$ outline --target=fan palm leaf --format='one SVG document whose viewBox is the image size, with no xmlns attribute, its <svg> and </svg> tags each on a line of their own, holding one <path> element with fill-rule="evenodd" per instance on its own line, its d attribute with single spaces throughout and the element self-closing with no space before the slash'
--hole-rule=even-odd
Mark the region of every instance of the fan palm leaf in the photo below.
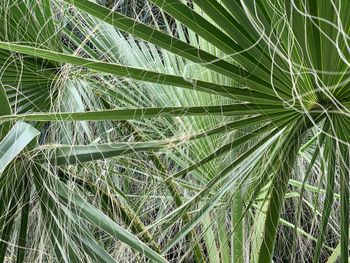
<svg viewBox="0 0 350 263">
<path fill-rule="evenodd" d="M 269 1 L 151 0 L 147 6 L 157 8 L 163 23 L 130 17 L 115 10 L 89 0 L 66 0 L 44 1 L 38 4 L 28 0 L 16 4 L 6 0 L 0 14 L 5 23 L 0 32 L 2 71 L 0 101 L 6 106 L 0 111 L 1 133 L 1 194 L 6 203 L 1 208 L 5 215 L 0 221 L 2 232 L 1 260 L 5 257 L 8 242 L 16 237 L 14 229 L 19 226 L 18 246 L 25 247 L 29 208 L 27 203 L 34 189 L 51 244 L 49 248 L 61 262 L 78 262 L 83 258 L 90 261 L 113 262 L 115 258 L 105 249 L 114 237 L 153 261 L 166 262 L 184 239 L 189 242 L 187 251 L 180 258 L 184 261 L 194 247 L 194 261 L 252 262 L 278 262 L 280 229 L 289 226 L 294 233 L 293 252 L 284 260 L 297 261 L 304 257 L 295 253 L 301 236 L 313 242 L 312 262 L 318 262 L 332 252 L 330 260 L 338 255 L 344 263 L 349 257 L 349 118 L 349 17 L 346 11 L 350 4 L 343 1 Z M 131 178 L 143 173 L 157 181 L 154 191 L 166 185 L 175 206 L 153 216 L 152 223 L 147 225 L 141 208 L 153 198 L 138 199 L 142 204 L 132 205 L 127 194 L 119 190 L 110 172 L 116 164 L 129 171 Z M 309 207 L 306 211 L 313 216 L 312 229 L 316 221 L 321 224 L 316 230 L 304 231 L 299 218 L 306 203 Z M 115 215 L 109 206 L 120 208 L 122 224 L 129 224 L 133 235 L 116 223 Z M 297 215 L 292 223 L 282 217 L 288 204 L 293 204 Z M 330 232 L 339 239 L 340 254 L 325 238 Z M 104 186 L 97 187 L 92 183 L 99 180 L 98 172 L 104 171 Z M 17 251 L 17 262 L 23 262 L 25 253 L 20 247 Z M 94 236 L 94 229 L 109 235 L 105 240 Z M 306 171 L 300 173 L 300 160 L 310 163 Z M 89 199 L 89 194 L 102 197 L 104 201 L 96 203 Z M 14 221 L 18 209 L 22 209 L 21 220 Z M 27 14 L 25 25 L 18 14 Z M 162 238 L 162 233 L 170 233 L 168 238 Z M 34 140 L 40 131 L 40 140 Z"/>
</svg>

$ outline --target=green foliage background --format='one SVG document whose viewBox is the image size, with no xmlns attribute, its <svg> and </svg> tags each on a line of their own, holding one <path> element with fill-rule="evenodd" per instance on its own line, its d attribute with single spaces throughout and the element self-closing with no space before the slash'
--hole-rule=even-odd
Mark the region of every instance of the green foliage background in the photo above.
<svg viewBox="0 0 350 263">
<path fill-rule="evenodd" d="M 349 180 L 350 40 L 349 1 L 278 0 L 274 1 L 198 0 L 103 1 L 73 0 L 2 0 L 0 6 L 0 262 L 260 262 L 349 262 Z"/>
</svg>

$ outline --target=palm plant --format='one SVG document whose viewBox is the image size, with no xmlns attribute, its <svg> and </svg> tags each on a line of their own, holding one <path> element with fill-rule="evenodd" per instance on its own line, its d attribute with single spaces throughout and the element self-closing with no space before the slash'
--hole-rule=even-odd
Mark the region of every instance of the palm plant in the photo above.
<svg viewBox="0 0 350 263">
<path fill-rule="evenodd" d="M 132 18 L 122 14 L 118 5 L 105 7 L 89 0 L 24 0 L 16 2 L 6 0 L 1 2 L 0 53 L 1 64 L 0 115 L 0 162 L 1 228 L 0 261 L 88 262 L 143 261 L 231 262 L 336 261 L 349 262 L 349 128 L 349 30 L 348 1 L 311 1 L 149 0 L 141 18 L 134 14 Z M 291 234 L 290 244 L 286 244 L 284 233 Z M 284 248 L 292 251 L 287 255 L 283 255 Z"/>
</svg>

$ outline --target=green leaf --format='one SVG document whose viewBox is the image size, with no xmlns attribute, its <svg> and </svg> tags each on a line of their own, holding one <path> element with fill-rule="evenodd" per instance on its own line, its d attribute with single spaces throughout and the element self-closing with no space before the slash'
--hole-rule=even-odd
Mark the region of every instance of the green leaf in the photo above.
<svg viewBox="0 0 350 263">
<path fill-rule="evenodd" d="M 31 186 L 28 182 L 28 178 L 24 178 L 24 186 L 23 190 L 24 192 L 22 200 L 22 206 L 20 226 L 17 244 L 18 244 L 16 263 L 23 263 L 25 259 L 25 248 L 27 243 L 29 215 L 30 211 L 30 204 Z"/>
<path fill-rule="evenodd" d="M 266 214 L 266 219 L 264 227 L 263 239 L 259 251 L 259 255 L 258 262 L 260 263 L 271 262 L 272 259 L 279 220 L 283 204 L 284 197 L 292 171 L 292 168 L 296 159 L 298 152 L 301 146 L 301 141 L 307 129 L 310 124 L 307 119 L 302 118 L 301 120 L 297 121 L 295 125 L 291 127 L 290 131 L 289 131 L 283 144 L 283 148 L 280 149 L 280 155 L 276 160 L 275 158 L 276 163 L 278 171 L 271 183 L 269 197 L 269 203 Z"/>
<path fill-rule="evenodd" d="M 153 151 L 170 148 L 173 144 L 173 142 L 163 141 L 164 142 L 160 142 L 132 143 L 117 143 L 94 145 L 88 145 L 74 146 L 64 145 L 52 147 L 50 145 L 47 152 L 37 157 L 43 161 L 48 153 L 50 163 L 56 165 L 63 165 L 74 164 L 102 159 L 134 153 L 138 152 L 147 151 Z"/>
<path fill-rule="evenodd" d="M 282 114 L 287 112 L 290 110 L 284 110 L 277 106 L 271 105 L 241 104 L 230 104 L 232 105 L 209 106 L 185 107 L 170 107 L 148 108 L 124 109 L 117 109 L 83 112 L 70 112 L 48 113 L 34 113 L 0 116 L 0 121 L 20 120 L 27 121 L 87 121 L 126 120 L 133 120 L 158 117 L 181 116 L 211 115 L 224 116 L 240 116 L 256 114 L 261 112 L 267 115 L 279 113 Z"/>
<path fill-rule="evenodd" d="M 19 204 L 18 200 L 21 199 L 21 191 L 23 187 L 23 183 L 18 183 L 20 184 L 15 185 L 11 193 L 11 198 L 9 204 L 0 204 L 2 206 L 0 206 L 2 209 L 4 205 L 9 206 L 8 210 L 6 212 L 0 220 L 0 230 L 1 228 L 0 238 L 1 242 L 0 243 L 0 262 L 4 262 L 4 260 L 9 243 L 13 234 L 15 234 L 15 224 L 16 214 Z"/>
<path fill-rule="evenodd" d="M 350 125 L 349 119 L 342 116 L 337 116 L 335 130 L 338 137 L 341 140 L 338 144 L 339 157 L 338 159 L 340 174 L 340 237 L 341 235 L 340 241 L 341 261 L 346 262 L 349 257 L 349 230 L 350 220 L 349 216 L 350 196 L 350 178 L 349 173 L 350 165 L 349 146 L 350 138 L 348 132 Z"/>
<path fill-rule="evenodd" d="M 2 86 L 0 82 L 0 102 L 2 106 L 1 105 L 0 112 L 0 116 L 5 115 L 10 115 L 11 113 L 11 107 L 9 103 L 8 99 L 6 95 L 6 91 L 3 85 Z"/>
<path fill-rule="evenodd" d="M 180 0 L 150 0 L 156 5 L 182 23 L 188 28 L 194 31 L 199 36 L 200 36 L 211 44 L 219 49 L 236 61 L 249 72 L 254 72 L 254 75 L 261 79 L 259 82 L 266 83 L 266 86 L 269 86 L 270 76 L 270 71 L 271 67 L 268 65 L 256 60 L 257 56 L 253 57 L 250 52 L 244 52 L 244 49 L 235 41 L 223 32 L 217 27 L 211 23 L 207 19 L 196 12 Z M 277 79 L 274 87 L 289 96 L 288 88 L 286 92 L 279 87 L 282 85 Z M 222 14 L 215 17 L 217 21 L 223 20 Z M 232 28 L 232 25 L 224 22 L 227 28 Z M 212 5 L 210 10 L 215 10 Z M 260 56 L 259 60 L 264 57 Z M 208 6 L 210 4 L 202 4 Z M 242 74 L 243 77 L 248 76 Z"/>
<path fill-rule="evenodd" d="M 14 44 L 9 42 L 0 42 L 0 48 L 10 51 L 14 51 L 35 57 L 46 59 L 52 61 L 82 66 L 93 70 L 131 79 L 154 83 L 174 86 L 206 92 L 234 98 L 239 100 L 251 102 L 263 102 L 266 104 L 277 104 L 281 105 L 281 102 L 276 98 L 274 94 L 269 95 L 265 94 L 267 91 L 255 91 L 250 89 L 220 85 L 203 81 L 192 79 L 185 79 L 184 77 L 162 73 L 116 64 L 82 58 L 75 55 L 70 55 L 23 45 Z"/>
<path fill-rule="evenodd" d="M 327 176 L 326 192 L 323 205 L 322 217 L 320 225 L 320 228 L 316 245 L 313 257 L 313 263 L 319 262 L 322 247 L 326 233 L 327 226 L 331 211 L 334 197 L 335 177 L 335 171 L 336 157 L 335 153 L 336 147 L 336 143 L 335 139 L 331 138 L 326 138 L 328 139 L 326 156 L 328 157 Z"/>
<path fill-rule="evenodd" d="M 223 170 L 214 178 L 198 193 L 182 206 L 177 209 L 163 218 L 163 220 L 175 214 L 176 215 L 167 222 L 167 226 L 171 225 L 180 217 L 183 212 L 188 210 L 192 206 L 197 203 L 204 197 L 209 194 L 212 189 L 219 183 L 223 184 L 220 188 L 205 204 L 201 210 L 197 213 L 191 219 L 168 243 L 163 250 L 165 252 L 172 248 L 176 243 L 180 240 L 194 227 L 201 221 L 202 217 L 209 213 L 220 199 L 227 191 L 231 190 L 233 186 L 236 182 L 236 178 L 227 178 L 231 171 L 238 167 L 240 165 L 251 165 L 251 160 L 244 163 L 250 156 L 257 152 L 262 153 L 268 143 L 268 140 L 272 138 L 278 131 L 278 129 L 275 129 L 258 141 L 254 146 L 250 148 L 238 157 L 229 165 Z M 236 187 L 240 187 L 248 177 L 242 179 Z"/>
<path fill-rule="evenodd" d="M 59 181 L 55 179 L 55 185 L 58 192 L 66 201 L 75 206 L 76 210 L 76 215 L 86 220 L 92 224 L 100 228 L 111 235 L 117 238 L 128 245 L 132 248 L 147 256 L 155 262 L 165 263 L 167 262 L 162 256 L 158 254 L 150 248 L 135 236 L 125 230 L 100 211 L 90 204 L 79 195 L 69 190 L 66 185 Z"/>
<path fill-rule="evenodd" d="M 33 140 L 40 132 L 31 125 L 23 122 L 17 122 L 11 129 L 5 137 L 0 143 L 0 173 L 4 171 L 7 165 Z"/>
<path fill-rule="evenodd" d="M 86 12 L 91 15 L 104 21 L 124 31 L 167 50 L 192 61 L 196 63 L 201 63 L 206 67 L 220 73 L 230 77 L 242 85 L 250 87 L 253 90 L 259 90 L 273 96 L 275 95 L 268 82 L 264 81 L 252 74 L 252 72 L 248 72 L 243 69 L 216 57 L 200 49 L 195 48 L 180 40 L 156 29 L 129 18 L 102 6 L 87 0 L 63 0 L 66 2 Z"/>
</svg>

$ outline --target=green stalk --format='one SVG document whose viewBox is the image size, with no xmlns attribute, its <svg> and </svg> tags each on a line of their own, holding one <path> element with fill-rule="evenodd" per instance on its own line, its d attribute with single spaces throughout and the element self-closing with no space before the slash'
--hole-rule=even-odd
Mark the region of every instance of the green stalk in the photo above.
<svg viewBox="0 0 350 263">
<path fill-rule="evenodd" d="M 341 156 L 344 160 L 339 160 L 340 166 L 340 201 L 341 213 L 340 217 L 341 229 L 341 240 L 340 245 L 341 257 L 340 262 L 344 263 L 348 263 L 349 253 L 349 194 L 349 179 L 350 181 L 349 174 L 349 148 L 343 144 L 341 144 Z"/>
<path fill-rule="evenodd" d="M 227 213 L 226 212 L 227 210 L 225 209 L 220 215 L 218 219 L 217 218 L 218 223 L 217 226 L 218 230 L 219 244 L 219 249 L 221 257 L 221 262 L 224 263 L 230 263 L 230 254 L 229 239 L 228 235 L 226 217 Z"/>
<path fill-rule="evenodd" d="M 336 130 L 337 138 L 341 139 L 338 145 L 339 149 L 339 156 L 338 163 L 339 161 L 340 179 L 340 262 L 347 263 L 349 258 L 349 200 L 350 193 L 349 179 L 350 181 L 349 172 L 350 165 L 349 146 L 345 143 L 349 143 L 348 127 L 349 129 L 349 119 L 341 116 L 337 116 L 336 120 L 338 125 Z"/>
<path fill-rule="evenodd" d="M 241 193 L 238 188 L 235 194 L 231 208 L 232 214 L 232 224 L 235 228 L 232 239 L 233 252 L 232 250 L 233 256 L 232 254 L 233 263 L 243 263 L 244 261 L 243 234 L 243 219 L 241 219 L 242 214 L 244 211 L 242 198 Z"/>
<path fill-rule="evenodd" d="M 328 150 L 326 153 L 326 157 L 328 157 L 327 177 L 326 192 L 325 197 L 323 202 L 323 206 L 322 217 L 320 225 L 320 229 L 312 262 L 315 263 L 319 262 L 320 258 L 321 250 L 322 246 L 326 233 L 326 231 L 332 207 L 334 197 L 335 175 L 335 170 L 336 158 L 335 156 L 336 144 L 335 140 L 330 138 L 328 141 L 326 150 Z"/>
<path fill-rule="evenodd" d="M 24 194 L 22 204 L 23 206 L 21 214 L 20 228 L 19 232 L 18 241 L 18 247 L 17 254 L 16 263 L 20 263 L 24 262 L 25 256 L 25 248 L 27 241 L 27 237 L 28 221 L 30 209 L 30 203 L 31 185 L 27 186 L 29 182 L 27 178 L 25 176 L 24 181 L 24 189 L 23 187 Z"/>
<path fill-rule="evenodd" d="M 215 263 L 220 262 L 220 258 L 219 257 L 220 253 L 217 246 L 215 236 L 213 230 L 214 223 L 212 221 L 210 215 L 205 215 L 203 218 L 202 222 L 204 230 L 203 238 L 207 252 L 208 261 L 211 263 Z M 202 202 L 201 206 L 204 205 Z M 201 261 L 195 261 L 198 262 L 203 262 Z"/>
<path fill-rule="evenodd" d="M 309 176 L 319 154 L 321 147 L 323 144 L 326 137 L 325 133 L 320 133 L 322 134 L 317 134 L 308 142 L 302 146 L 299 152 L 300 153 L 304 151 L 319 137 L 319 143 L 316 147 L 316 149 L 313 154 L 312 158 L 305 173 L 305 175 L 300 189 L 300 193 L 297 208 L 295 219 L 294 231 L 292 247 L 292 251 L 291 256 L 295 255 L 295 250 L 297 242 L 298 232 L 298 226 L 300 222 L 302 203 L 304 193 L 307 183 Z M 325 123 L 323 127 L 323 132 L 327 132 L 329 128 L 329 122 L 325 122 Z M 290 185 L 290 180 L 289 183 Z"/>
<path fill-rule="evenodd" d="M 270 201 L 267 209 L 265 227 L 264 225 L 263 239 L 259 251 L 259 257 L 258 262 L 261 263 L 271 262 L 272 260 L 279 220 L 284 201 L 284 196 L 288 186 L 288 182 L 291 176 L 293 166 L 297 157 L 301 144 L 302 138 L 308 127 L 309 122 L 307 117 L 298 121 L 295 125 L 291 127 L 289 133 L 284 141 L 281 145 L 280 157 L 275 160 L 278 161 L 278 171 L 271 184 L 270 189 Z"/>
</svg>

